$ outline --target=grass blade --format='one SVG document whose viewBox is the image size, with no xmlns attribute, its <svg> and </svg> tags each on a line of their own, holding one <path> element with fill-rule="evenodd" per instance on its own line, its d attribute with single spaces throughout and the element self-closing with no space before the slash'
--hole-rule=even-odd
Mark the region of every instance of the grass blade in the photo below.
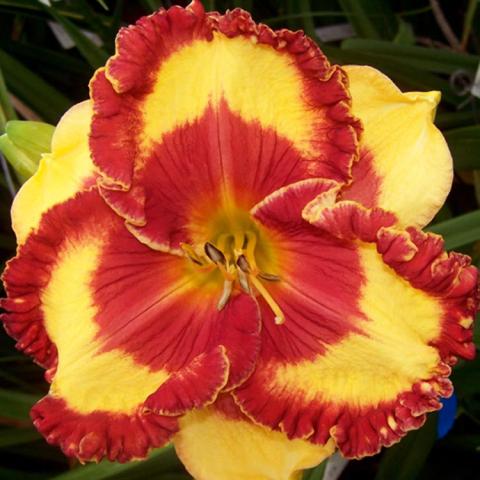
<svg viewBox="0 0 480 480">
<path fill-rule="evenodd" d="M 475 71 L 480 61 L 480 57 L 475 55 L 462 54 L 445 50 L 421 47 L 420 46 L 396 44 L 391 42 L 379 40 L 357 39 L 347 39 L 342 42 L 342 49 L 381 55 L 395 59 L 406 59 L 412 66 L 434 72 L 443 73 L 451 73 L 459 69 Z"/>
<path fill-rule="evenodd" d="M 426 423 L 421 429 L 408 433 L 406 437 L 402 439 L 400 443 L 386 450 L 380 463 L 378 472 L 374 480 L 414 480 L 418 475 L 425 462 L 427 457 L 434 445 L 436 438 L 436 415 L 429 415 Z"/>
<path fill-rule="evenodd" d="M 4 78 L 1 68 L 0 69 L 0 134 L 3 133 L 7 121 L 10 120 L 17 119 L 16 114 L 10 101 L 9 94 Z"/>
<path fill-rule="evenodd" d="M 29 422 L 29 412 L 31 408 L 39 399 L 36 395 L 27 394 L 12 390 L 0 389 L 0 420 Z"/>
<path fill-rule="evenodd" d="M 306 15 L 311 9 L 310 0 L 298 0 L 298 10 L 302 15 L 303 29 L 307 35 L 309 35 L 312 39 L 316 39 L 315 26 L 314 21 L 312 16 Z"/>
<path fill-rule="evenodd" d="M 251 12 L 253 4 L 253 0 L 234 0 L 233 3 L 235 7 L 241 8 Z"/>
<path fill-rule="evenodd" d="M 71 101 L 61 93 L 7 53 L 0 49 L 0 66 L 3 71 L 7 85 L 11 91 L 27 104 L 44 119 L 51 123 L 57 123 L 59 118 L 71 105 Z"/>
<path fill-rule="evenodd" d="M 323 480 L 327 465 L 328 459 L 324 461 L 321 464 L 314 468 L 306 471 L 304 474 L 304 480 Z"/>
<path fill-rule="evenodd" d="M 141 2 L 146 11 L 153 12 L 163 7 L 163 2 L 160 0 L 141 0 Z"/>
<path fill-rule="evenodd" d="M 120 480 L 126 479 L 131 480 L 145 478 L 159 478 L 159 474 L 163 472 L 171 472 L 175 469 L 181 466 L 176 456 L 172 445 L 153 451 L 148 459 L 140 462 L 134 462 L 123 464 L 104 461 L 98 464 L 90 464 L 85 466 L 81 466 L 68 472 L 56 476 L 51 480 L 96 480 L 111 479 Z"/>
<path fill-rule="evenodd" d="M 42 4 L 45 11 L 49 13 L 65 30 L 75 44 L 81 54 L 90 64 L 95 69 L 104 65 L 109 56 L 103 49 L 97 46 L 70 20 L 58 12 L 55 7 Z"/>
<path fill-rule="evenodd" d="M 375 55 L 345 50 L 327 45 L 322 45 L 322 49 L 327 56 L 333 61 L 343 64 L 350 64 L 370 65 L 379 69 L 390 77 L 396 82 L 400 83 L 403 88 L 417 90 L 438 90 L 442 92 L 442 100 L 453 106 L 457 106 L 462 100 L 453 93 L 449 82 L 437 76 L 421 70 L 413 68 L 405 60 L 389 59 Z"/>
<path fill-rule="evenodd" d="M 474 110 L 458 112 L 441 112 L 437 114 L 435 120 L 435 124 L 441 129 L 452 129 L 465 126 L 470 124 L 477 123 L 477 118 L 478 116 Z"/>
<path fill-rule="evenodd" d="M 461 170 L 467 170 L 469 169 L 476 170 L 480 169 L 480 126 L 473 126 L 445 131 L 444 134 L 453 156 L 455 168 Z"/>
<path fill-rule="evenodd" d="M 428 228 L 427 230 L 440 235 L 444 237 L 445 241 L 445 245 L 448 250 L 455 249 L 469 244 L 480 239 L 480 210 L 476 210 L 476 211 L 468 213 L 434 225 Z"/>
<path fill-rule="evenodd" d="M 478 0 L 469 0 L 464 20 L 461 44 L 462 48 L 465 49 L 467 45 L 470 34 L 472 29 L 472 25 L 474 20 L 476 11 L 478 6 Z"/>
<path fill-rule="evenodd" d="M 13 446 L 28 443 L 30 443 L 38 440 L 42 438 L 37 431 L 32 428 L 9 428 L 0 430 L 0 448 Z"/>
<path fill-rule="evenodd" d="M 365 9 L 365 2 L 361 2 L 357 0 L 339 0 L 339 2 L 346 15 L 358 36 L 366 38 L 380 39 L 381 36 L 370 16 Z"/>
<path fill-rule="evenodd" d="M 26 60 L 36 67 L 49 67 L 58 71 L 60 64 L 63 72 L 73 73 L 80 76 L 84 76 L 88 80 L 88 75 L 90 68 L 88 64 L 83 60 L 62 52 L 37 46 L 31 43 L 21 42 L 9 42 L 4 44 L 5 51 L 21 61 Z"/>
</svg>

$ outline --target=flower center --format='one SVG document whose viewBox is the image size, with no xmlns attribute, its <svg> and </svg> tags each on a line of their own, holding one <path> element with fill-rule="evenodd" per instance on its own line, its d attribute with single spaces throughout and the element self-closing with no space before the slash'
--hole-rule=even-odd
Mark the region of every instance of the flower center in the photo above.
<svg viewBox="0 0 480 480">
<path fill-rule="evenodd" d="M 280 276 L 267 272 L 260 268 L 258 260 L 264 260 L 266 247 L 264 237 L 257 227 L 251 223 L 251 229 L 222 232 L 213 236 L 214 240 L 208 241 L 194 245 L 182 244 L 182 248 L 197 270 L 208 274 L 215 270 L 219 271 L 223 279 L 223 288 L 217 304 L 218 310 L 222 310 L 229 300 L 235 287 L 239 288 L 249 295 L 258 295 L 262 297 L 272 310 L 275 316 L 275 323 L 280 324 L 284 322 L 285 318 L 283 313 L 263 283 L 276 282 L 280 281 Z M 247 226 L 243 220 L 243 226 Z"/>
</svg>

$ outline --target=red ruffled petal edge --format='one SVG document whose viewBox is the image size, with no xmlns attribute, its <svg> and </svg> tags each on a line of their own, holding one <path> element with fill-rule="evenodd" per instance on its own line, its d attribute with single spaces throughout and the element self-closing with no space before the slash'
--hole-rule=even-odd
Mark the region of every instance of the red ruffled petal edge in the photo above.
<svg viewBox="0 0 480 480">
<path fill-rule="evenodd" d="M 38 248 L 32 249 L 28 243 L 21 246 L 17 256 L 9 261 L 2 275 L 2 279 L 8 298 L 0 298 L 0 307 L 8 312 L 0 314 L 1 320 L 7 333 L 17 341 L 16 348 L 33 358 L 35 362 L 47 370 L 46 379 L 50 381 L 56 369 L 57 363 L 57 348 L 51 341 L 45 329 L 39 293 L 48 283 L 50 276 L 50 270 L 48 266 L 52 263 L 56 255 L 50 246 L 46 245 L 44 249 Z M 36 275 L 32 276 L 31 264 L 36 265 Z"/>
<path fill-rule="evenodd" d="M 388 447 L 400 441 L 409 431 L 417 429 L 423 425 L 426 419 L 426 413 L 441 409 L 440 397 L 449 397 L 453 391 L 451 383 L 446 377 L 450 372 L 450 368 L 442 362 L 437 368 L 436 375 L 428 380 L 414 384 L 411 391 L 400 394 L 395 401 L 382 403 L 369 407 L 360 407 L 331 403 L 326 405 L 313 400 L 306 404 L 303 399 L 293 394 L 287 398 L 270 398 L 267 404 L 260 406 L 257 398 L 250 397 L 242 393 L 233 392 L 233 396 L 244 413 L 252 419 L 272 428 L 284 432 L 290 439 L 301 438 L 323 446 L 332 436 L 343 456 L 356 459 L 377 454 L 383 446 Z"/>
<path fill-rule="evenodd" d="M 382 256 L 385 262 L 414 287 L 427 292 L 432 296 L 441 298 L 446 312 L 442 325 L 442 332 L 438 340 L 432 344 L 440 351 L 441 358 L 448 364 L 452 365 L 456 363 L 456 355 L 468 359 L 473 359 L 475 355 L 475 346 L 473 342 L 473 331 L 471 327 L 478 307 L 478 272 L 476 268 L 470 265 L 471 261 L 469 257 L 456 252 L 446 253 L 444 249 L 444 241 L 440 236 L 429 233 L 425 233 L 414 228 L 408 228 L 404 233 L 391 228 L 383 228 L 378 232 L 377 249 Z"/>
<path fill-rule="evenodd" d="M 472 325 L 478 306 L 478 270 L 470 264 L 470 258 L 457 252 L 445 253 L 442 237 L 410 228 L 405 231 L 394 230 L 395 215 L 378 208 L 368 209 L 353 201 L 341 201 L 336 203 L 330 192 L 326 191 L 307 204 L 302 215 L 313 224 L 338 238 L 352 241 L 356 239 L 369 243 L 375 243 L 385 262 L 413 286 L 441 300 L 444 307 L 441 335 L 431 344 L 439 351 L 440 360 L 431 378 L 416 382 L 409 391 L 399 394 L 395 400 L 368 407 L 330 403 L 326 404 L 314 399 L 307 402 L 293 392 L 260 401 L 254 388 L 247 388 L 253 377 L 233 393 L 235 400 L 245 414 L 254 420 L 271 428 L 283 431 L 290 438 L 302 438 L 318 444 L 325 444 L 332 435 L 343 455 L 349 458 L 360 458 L 378 453 L 382 446 L 390 446 L 400 440 L 409 431 L 419 428 L 426 421 L 426 413 L 441 409 L 439 398 L 451 396 L 453 389 L 449 376 L 458 356 L 469 359 L 475 355 Z"/>
<path fill-rule="evenodd" d="M 40 400 L 31 410 L 31 416 L 34 424 L 51 445 L 59 445 L 66 456 L 76 456 L 81 462 L 89 460 L 99 461 L 103 458 L 123 463 L 131 460 L 145 458 L 151 449 L 164 446 L 178 430 L 178 424 L 177 417 L 160 416 L 152 413 L 117 414 L 100 411 L 96 411 L 89 414 L 78 413 L 69 408 L 64 401 L 49 395 Z"/>
<path fill-rule="evenodd" d="M 441 298 L 446 313 L 443 322 L 442 334 L 433 345 L 439 350 L 443 361 L 450 365 L 455 364 L 457 355 L 470 360 L 475 356 L 475 346 L 472 341 L 473 336 L 472 323 L 478 308 L 478 270 L 471 264 L 471 260 L 468 256 L 455 252 L 447 253 L 444 248 L 444 241 L 440 236 L 410 227 L 405 230 L 397 230 L 394 226 L 396 219 L 394 215 L 379 208 L 368 209 L 352 201 L 342 201 L 316 212 L 315 205 L 323 203 L 317 198 L 305 207 L 303 215 L 318 227 L 324 229 L 338 238 L 352 240 L 356 238 L 368 243 L 376 243 L 378 252 L 382 255 L 383 261 L 415 288 L 422 290 L 434 297 Z"/>
<path fill-rule="evenodd" d="M 291 54 L 297 66 L 305 74 L 310 105 L 328 106 L 327 116 L 339 126 L 329 133 L 329 140 L 336 151 L 336 162 L 332 162 L 322 176 L 348 182 L 351 176 L 352 162 L 356 159 L 357 138 L 361 131 L 361 122 L 351 115 L 347 75 L 337 66 L 332 66 L 316 44 L 301 31 L 292 32 L 286 29 L 275 31 L 266 25 L 255 23 L 248 12 L 238 8 L 221 15 L 215 12 L 206 13 L 200 1 L 194 0 L 186 9 L 174 5 L 167 10 L 161 9 L 150 16 L 141 18 L 136 24 L 120 30 L 116 40 L 116 54 L 108 61 L 105 70 L 99 70 L 92 80 L 90 86 L 95 112 L 92 123 L 90 143 L 94 162 L 104 175 L 103 188 L 111 190 L 128 191 L 132 185 L 137 147 L 136 140 L 140 134 L 141 122 L 134 121 L 133 104 L 153 89 L 155 78 L 152 74 L 164 60 L 178 49 L 196 39 L 211 40 L 215 31 L 230 37 L 244 36 L 257 43 L 270 46 L 279 51 Z M 125 206 L 113 195 L 106 194 L 105 197 L 113 201 L 116 209 L 136 226 L 144 223 L 138 204 Z M 130 142 L 123 141 L 118 146 L 109 140 L 112 130 L 119 132 L 118 138 L 131 138 Z M 161 51 L 152 50 L 151 45 L 161 45 Z M 330 81 L 328 89 L 317 83 Z M 127 99 L 126 93 L 133 94 Z"/>
<path fill-rule="evenodd" d="M 229 363 L 225 347 L 219 346 L 210 352 L 201 354 L 182 370 L 172 376 L 145 400 L 145 412 L 152 411 L 159 414 L 172 415 L 180 415 L 194 408 L 199 408 L 213 403 L 219 392 L 226 384 L 228 379 Z"/>
</svg>

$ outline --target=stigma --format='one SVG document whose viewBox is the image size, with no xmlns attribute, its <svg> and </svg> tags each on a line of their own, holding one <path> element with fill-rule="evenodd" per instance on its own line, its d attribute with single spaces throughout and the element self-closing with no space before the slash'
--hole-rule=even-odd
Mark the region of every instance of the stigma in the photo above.
<svg viewBox="0 0 480 480">
<path fill-rule="evenodd" d="M 277 325 L 284 323 L 285 317 L 280 307 L 275 301 L 263 283 L 276 282 L 280 281 L 280 276 L 262 271 L 257 266 L 255 255 L 257 244 L 257 236 L 254 232 L 248 231 L 231 234 L 222 234 L 213 242 L 207 242 L 202 245 L 194 246 L 182 243 L 182 249 L 190 260 L 199 270 L 210 271 L 217 268 L 223 276 L 223 288 L 217 303 L 218 310 L 222 310 L 227 304 L 235 288 L 239 288 L 245 293 L 254 297 L 258 296 L 262 297 L 274 314 L 274 320 Z"/>
</svg>

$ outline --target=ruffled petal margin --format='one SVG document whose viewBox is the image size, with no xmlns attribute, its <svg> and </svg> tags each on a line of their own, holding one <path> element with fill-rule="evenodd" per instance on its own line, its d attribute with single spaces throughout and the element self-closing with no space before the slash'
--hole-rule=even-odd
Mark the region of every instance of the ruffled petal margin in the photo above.
<svg viewBox="0 0 480 480">
<path fill-rule="evenodd" d="M 300 480 L 303 470 L 317 465 L 333 453 L 334 445 L 333 440 L 321 447 L 302 440 L 289 440 L 284 434 L 253 424 L 240 410 L 229 395 L 221 395 L 214 404 L 201 410 L 195 410 L 183 417 L 180 422 L 180 430 L 175 436 L 173 441 L 178 455 L 190 473 L 198 480 L 221 480 L 242 479 L 269 480 Z"/>
<path fill-rule="evenodd" d="M 107 202 L 129 222 L 131 231 L 142 241 L 159 250 L 175 248 L 182 242 L 190 243 L 197 227 L 207 224 L 213 208 L 228 209 L 231 205 L 248 210 L 268 194 L 289 183 L 312 177 L 326 177 L 341 182 L 349 182 L 351 165 L 357 154 L 358 122 L 350 115 L 345 73 L 338 67 L 331 66 L 315 44 L 301 32 L 273 31 L 268 26 L 255 24 L 247 12 L 237 9 L 222 15 L 204 12 L 201 2 L 195 0 L 185 9 L 175 6 L 141 19 L 133 26 L 121 30 L 117 38 L 117 52 L 91 81 L 91 95 L 95 111 L 90 136 L 90 144 L 94 161 L 102 173 L 101 192 Z M 175 84 L 175 94 L 168 94 L 171 84 Z"/>
<path fill-rule="evenodd" d="M 75 455 L 82 460 L 106 458 L 124 461 L 146 455 L 146 440 L 151 437 L 149 448 L 165 443 L 175 429 L 176 416 L 211 403 L 223 388 L 232 388 L 252 373 L 258 353 L 260 323 L 257 303 L 247 295 L 234 294 L 227 306 L 220 312 L 216 309 L 217 295 L 189 274 L 190 262 L 185 258 L 154 251 L 137 241 L 124 227 L 123 219 L 114 214 L 101 198 L 95 187 L 53 208 L 44 214 L 39 227 L 20 248 L 17 257 L 10 261 L 3 277 L 8 297 L 0 303 L 6 311 L 2 316 L 7 332 L 18 340 L 17 347 L 34 357 L 36 361 L 47 369 L 46 378 L 52 383 L 49 394 L 32 411 L 35 424 L 50 442 L 60 445 L 66 454 Z M 138 443 L 124 435 L 138 432 Z"/>
<path fill-rule="evenodd" d="M 377 453 L 382 446 L 388 446 L 398 441 L 411 429 L 419 428 L 424 422 L 426 413 L 441 408 L 439 398 L 451 396 L 452 388 L 448 376 L 457 356 L 472 358 L 474 351 L 471 326 L 477 307 L 477 270 L 470 265 L 468 257 L 455 253 L 447 254 L 439 237 L 411 228 L 404 232 L 395 228 L 395 215 L 377 208 L 367 209 L 352 201 L 336 201 L 337 184 L 314 188 L 306 182 L 286 188 L 282 194 L 274 194 L 253 212 L 274 237 L 289 231 L 289 240 L 276 240 L 280 258 L 284 258 L 285 276 L 270 292 L 285 313 L 285 324 L 275 326 L 269 308 L 261 303 L 263 321 L 262 348 L 255 372 L 246 382 L 233 392 L 234 398 L 244 412 L 255 421 L 285 433 L 292 439 L 304 439 L 323 446 L 332 436 L 344 456 L 356 458 Z M 280 213 L 302 208 L 306 204 L 303 210 L 304 221 L 291 221 L 289 214 L 282 226 Z"/>
<path fill-rule="evenodd" d="M 99 409 L 87 414 L 80 413 L 69 407 L 66 401 L 57 397 L 49 395 L 42 399 L 32 408 L 31 415 L 34 425 L 50 444 L 59 445 L 65 455 L 77 457 L 81 462 L 90 461 L 99 461 L 105 458 L 111 461 L 125 462 L 146 457 L 152 448 L 160 447 L 166 444 L 178 430 L 178 421 L 176 417 L 160 416 L 152 413 L 146 414 L 140 410 L 131 414 L 111 413 Z"/>
<path fill-rule="evenodd" d="M 395 213 L 400 226 L 413 226 L 421 228 L 428 224 L 443 204 L 450 190 L 453 178 L 453 163 L 446 141 L 434 124 L 435 109 L 440 100 L 440 92 L 412 92 L 402 93 L 389 78 L 374 68 L 366 66 L 345 66 L 348 77 L 353 112 L 362 122 L 364 129 L 360 144 L 360 159 L 352 168 L 353 181 L 345 190 L 342 198 L 358 201 L 367 207 L 378 207 Z"/>
</svg>

